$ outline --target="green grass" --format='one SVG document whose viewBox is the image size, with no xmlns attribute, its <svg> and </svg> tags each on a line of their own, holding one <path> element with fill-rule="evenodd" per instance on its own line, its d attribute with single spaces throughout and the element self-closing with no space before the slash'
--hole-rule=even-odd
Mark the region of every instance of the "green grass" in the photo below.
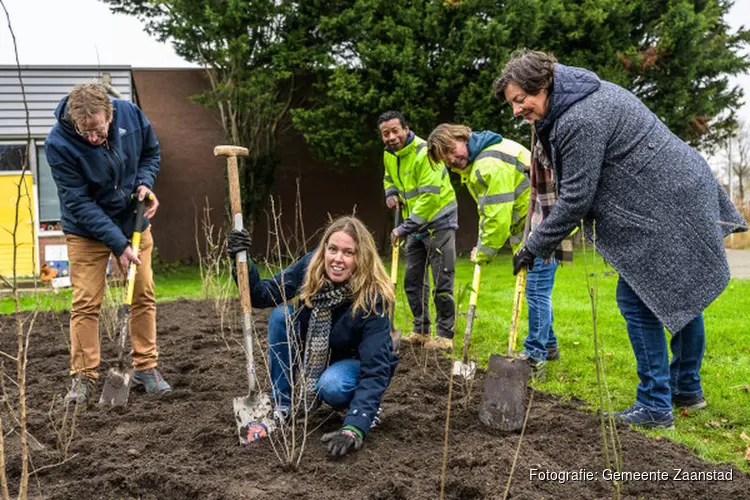
<svg viewBox="0 0 750 500">
<path fill-rule="evenodd" d="M 750 280 L 732 280 L 728 288 L 704 313 L 708 344 L 702 370 L 704 392 L 709 405 L 707 409 L 684 415 L 676 414 L 676 429 L 671 431 L 648 431 L 650 436 L 664 436 L 687 445 L 702 458 L 714 462 L 732 462 L 749 472 L 750 467 L 744 457 L 745 451 L 750 444 L 743 441 L 740 434 L 750 435 L 750 346 L 747 335 L 750 322 Z M 538 386 L 543 391 L 584 400 L 592 412 L 599 408 L 599 402 L 594 356 L 592 310 L 588 290 L 582 249 L 577 248 L 574 266 L 566 264 L 558 269 L 553 291 L 554 327 L 560 344 L 561 360 L 548 363 L 546 381 Z M 606 375 L 613 408 L 619 410 L 629 407 L 634 401 L 638 380 L 634 355 L 629 342 L 624 320 L 619 313 L 615 297 L 617 274 L 598 256 L 595 262 L 589 249 L 587 261 L 589 274 L 593 273 L 595 263 L 598 285 L 597 328 L 603 338 Z M 500 256 L 483 270 L 470 350 L 480 366 L 486 367 L 491 353 L 507 355 L 511 313 L 515 278 L 512 274 L 511 255 Z M 405 334 L 411 330 L 411 316 L 403 290 L 397 292 L 396 322 Z M 459 259 L 456 272 L 456 289 L 471 284 L 473 264 L 466 259 Z M 457 335 L 456 352 L 461 353 L 468 298 L 468 292 L 461 304 L 456 326 Z M 525 305 L 516 346 L 519 351 L 528 331 Z M 403 277 L 403 264 L 399 272 Z"/>
<path fill-rule="evenodd" d="M 201 298 L 201 280 L 198 266 L 178 266 L 162 273 L 154 274 L 155 284 L 158 302 L 167 302 L 182 299 L 196 300 Z M 38 294 L 39 306 L 40 311 L 53 310 L 57 311 L 70 309 L 72 297 L 72 290 L 68 288 L 55 291 L 48 291 Z M 35 308 L 37 299 L 34 294 L 26 292 L 20 295 L 19 301 L 22 311 L 30 311 Z M 0 298 L 0 314 L 9 314 L 15 312 L 15 306 L 12 296 L 7 295 Z"/>
<path fill-rule="evenodd" d="M 732 280 L 729 287 L 705 312 L 707 347 L 702 372 L 704 389 L 709 408 L 684 416 L 676 414 L 676 429 L 672 431 L 647 431 L 650 436 L 663 436 L 685 444 L 704 459 L 714 462 L 732 462 L 749 472 L 750 467 L 743 457 L 748 445 L 739 436 L 743 433 L 750 435 L 750 346 L 747 336 L 750 319 L 750 280 Z M 592 317 L 582 250 L 578 248 L 574 267 L 567 264 L 558 269 L 553 295 L 556 334 L 559 338 L 562 360 L 547 364 L 547 380 L 538 387 L 543 391 L 584 400 L 593 412 L 599 406 L 594 360 Z M 596 266 L 598 284 L 597 327 L 603 338 L 607 380 L 614 410 L 624 409 L 634 402 L 637 379 L 634 356 L 628 340 L 625 323 L 618 311 L 615 298 L 616 274 L 597 257 Z M 515 279 L 511 272 L 511 257 L 506 253 L 484 268 L 472 338 L 472 356 L 485 368 L 491 353 L 506 354 Z M 201 298 L 201 283 L 198 267 L 181 266 L 155 275 L 157 298 L 159 302 Z M 60 310 L 70 308 L 71 290 L 40 294 L 40 308 Z M 411 316 L 402 287 L 398 287 L 396 322 L 405 334 L 410 331 Z M 457 262 L 456 289 L 471 284 L 473 264 L 464 258 Z M 457 336 L 456 349 L 460 352 L 468 300 L 467 292 L 460 307 L 456 326 Z M 525 306 L 516 345 L 520 348 L 527 332 L 526 311 Z M 12 297 L 0 298 L 0 314 L 14 312 Z M 23 310 L 34 309 L 35 297 L 27 294 L 20 297 Z M 592 274 L 594 262 L 589 251 L 588 272 Z M 404 267 L 402 262 L 399 277 L 402 282 Z"/>
</svg>

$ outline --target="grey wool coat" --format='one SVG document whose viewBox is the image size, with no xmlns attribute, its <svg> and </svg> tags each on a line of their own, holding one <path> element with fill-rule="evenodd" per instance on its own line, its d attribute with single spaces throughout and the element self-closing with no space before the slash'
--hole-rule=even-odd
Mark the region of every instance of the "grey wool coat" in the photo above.
<svg viewBox="0 0 750 500">
<path fill-rule="evenodd" d="M 595 228 L 597 249 L 668 329 L 674 334 L 702 312 L 727 286 L 730 275 L 722 239 L 728 234 L 747 230 L 747 224 L 713 176 L 707 163 L 698 153 L 676 136 L 634 95 L 617 85 L 601 80 L 593 73 L 584 69 L 556 64 L 546 118 L 535 123 L 535 128 L 554 166 L 558 181 L 558 200 L 545 220 L 528 238 L 526 246 L 536 256 L 549 256 L 563 239 L 583 220 L 585 236 L 591 241 Z"/>
</svg>

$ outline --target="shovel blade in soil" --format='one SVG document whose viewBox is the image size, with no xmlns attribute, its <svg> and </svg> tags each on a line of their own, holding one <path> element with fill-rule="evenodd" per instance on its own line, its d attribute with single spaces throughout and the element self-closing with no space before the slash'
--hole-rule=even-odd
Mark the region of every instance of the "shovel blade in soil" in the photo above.
<svg viewBox="0 0 750 500">
<path fill-rule="evenodd" d="M 481 422 L 489 427 L 505 431 L 516 431 L 522 429 L 526 408 L 526 392 L 530 371 L 529 365 L 524 361 L 506 358 L 494 353 L 490 358 L 485 378 L 484 392 L 479 412 L 479 418 Z"/>
<path fill-rule="evenodd" d="M 466 364 L 461 361 L 454 361 L 453 368 L 453 375 L 464 378 L 466 380 L 470 380 L 474 379 L 475 374 L 476 370 L 476 363 L 473 361 L 468 361 Z"/>
<path fill-rule="evenodd" d="M 245 445 L 268 436 L 275 429 L 275 423 L 271 417 L 272 409 L 271 401 L 268 395 L 262 393 L 260 394 L 251 394 L 247 396 L 233 398 L 234 413 L 236 421 L 240 444 Z"/>
<path fill-rule="evenodd" d="M 133 373 L 133 369 L 120 370 L 113 368 L 109 370 L 100 398 L 99 403 L 102 404 L 116 406 L 125 406 L 128 401 Z"/>
</svg>

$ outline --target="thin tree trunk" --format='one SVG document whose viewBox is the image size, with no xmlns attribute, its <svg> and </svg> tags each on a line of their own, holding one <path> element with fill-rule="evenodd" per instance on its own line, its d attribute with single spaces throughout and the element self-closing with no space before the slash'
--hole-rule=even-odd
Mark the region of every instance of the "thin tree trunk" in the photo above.
<svg viewBox="0 0 750 500">
<path fill-rule="evenodd" d="M 3 500 L 10 500 L 6 471 L 6 464 L 4 450 L 4 430 L 3 425 L 2 418 L 0 418 L 0 487 L 2 492 L 2 496 Z"/>
</svg>

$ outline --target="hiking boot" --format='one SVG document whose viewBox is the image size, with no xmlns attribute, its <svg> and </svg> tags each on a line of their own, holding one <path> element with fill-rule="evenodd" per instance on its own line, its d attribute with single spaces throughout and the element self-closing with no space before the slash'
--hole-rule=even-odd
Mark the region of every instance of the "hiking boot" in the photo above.
<svg viewBox="0 0 750 500">
<path fill-rule="evenodd" d="M 527 362 L 529 366 L 530 370 L 530 379 L 538 381 L 544 381 L 546 377 L 546 366 L 545 361 L 538 361 L 531 357 L 526 351 L 522 351 L 516 355 L 516 359 Z"/>
<path fill-rule="evenodd" d="M 371 430 L 377 426 L 377 425 L 381 424 L 384 416 L 383 414 L 382 407 L 379 407 L 377 412 L 375 416 L 373 418 L 371 422 L 370 429 Z"/>
<path fill-rule="evenodd" d="M 401 338 L 401 342 L 408 344 L 417 346 L 426 344 L 430 340 L 430 336 L 429 332 L 425 333 L 411 332 L 408 336 Z"/>
<path fill-rule="evenodd" d="M 135 370 L 132 381 L 134 385 L 142 386 L 147 393 L 151 394 L 162 395 L 171 392 L 171 387 L 163 377 L 157 368 L 152 368 L 144 370 Z"/>
<path fill-rule="evenodd" d="M 96 382 L 91 378 L 82 375 L 72 377 L 72 384 L 70 389 L 64 398 L 64 402 L 66 405 L 72 402 L 78 404 L 82 404 L 88 401 L 94 390 Z"/>
<path fill-rule="evenodd" d="M 429 350 L 440 351 L 453 351 L 453 339 L 442 337 L 437 337 L 431 340 L 430 340 L 424 344 L 424 348 Z"/>
<path fill-rule="evenodd" d="M 291 412 L 290 408 L 283 406 L 276 406 L 273 411 L 273 419 L 276 423 L 280 427 L 288 424 L 291 420 Z"/>
<path fill-rule="evenodd" d="M 675 408 L 689 410 L 699 410 L 707 407 L 707 404 L 702 394 L 694 395 L 686 395 L 672 394 L 672 403 Z"/>
<path fill-rule="evenodd" d="M 641 406 L 635 405 L 627 409 L 614 414 L 614 418 L 619 421 L 628 424 L 638 426 L 644 428 L 659 428 L 670 429 L 674 428 L 674 419 L 672 411 L 651 410 Z"/>
<path fill-rule="evenodd" d="M 560 359 L 560 353 L 558 344 L 553 346 L 546 347 L 547 351 L 547 356 L 546 360 L 549 361 L 556 361 Z"/>
</svg>

